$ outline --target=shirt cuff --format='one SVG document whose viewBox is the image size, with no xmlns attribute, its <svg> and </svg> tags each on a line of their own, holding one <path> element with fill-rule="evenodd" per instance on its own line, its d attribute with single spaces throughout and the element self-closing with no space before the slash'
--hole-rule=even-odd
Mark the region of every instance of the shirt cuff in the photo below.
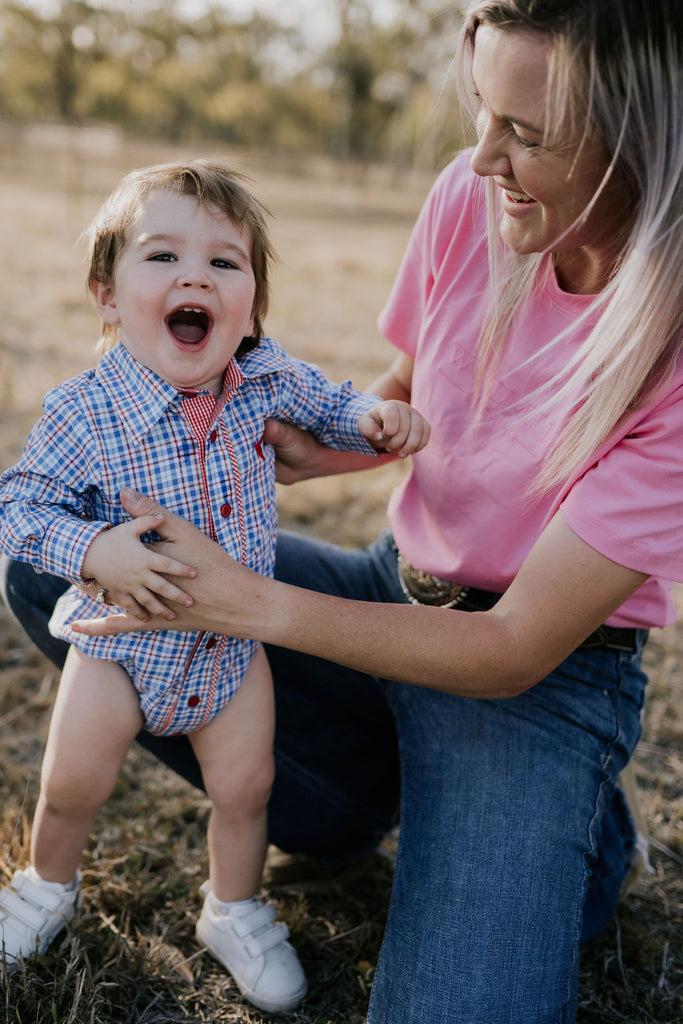
<svg viewBox="0 0 683 1024">
<path fill-rule="evenodd" d="M 61 518 L 47 529 L 43 539 L 42 550 L 42 569 L 63 578 L 76 585 L 81 585 L 88 582 L 82 575 L 82 565 L 88 550 L 97 536 L 111 528 L 111 524 L 106 522 L 92 522 L 71 517 Z"/>
</svg>

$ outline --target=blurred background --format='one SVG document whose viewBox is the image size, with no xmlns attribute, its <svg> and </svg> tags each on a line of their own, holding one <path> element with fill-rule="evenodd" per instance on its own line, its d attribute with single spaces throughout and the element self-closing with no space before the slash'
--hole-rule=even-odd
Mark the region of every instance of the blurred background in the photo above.
<svg viewBox="0 0 683 1024">
<path fill-rule="evenodd" d="M 286 4 L 270 0 L 6 0 L 0 7 L 0 119 L 21 134 L 32 123 L 31 133 L 54 126 L 98 127 L 113 147 L 122 131 L 177 142 L 215 141 L 292 156 L 317 154 L 345 160 L 389 161 L 397 168 L 432 168 L 459 143 L 458 123 L 451 104 L 434 105 L 445 86 L 460 5 L 439 0 L 297 0 Z"/>
</svg>

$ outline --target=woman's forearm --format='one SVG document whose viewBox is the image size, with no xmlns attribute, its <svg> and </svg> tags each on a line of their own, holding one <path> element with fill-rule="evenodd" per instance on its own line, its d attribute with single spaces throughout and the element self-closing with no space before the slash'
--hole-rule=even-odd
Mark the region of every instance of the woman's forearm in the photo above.
<svg viewBox="0 0 683 1024">
<path fill-rule="evenodd" d="M 95 636 L 151 628 L 203 630 L 257 640 L 331 660 L 363 672 L 466 696 L 486 698 L 515 696 L 541 680 L 603 622 L 642 584 L 646 576 L 609 560 L 580 540 L 557 514 L 537 542 L 506 593 L 491 611 L 475 613 L 400 604 L 378 604 L 349 600 L 304 590 L 257 574 L 238 563 L 188 521 L 169 513 L 157 529 L 164 539 L 161 553 L 195 568 L 197 578 L 181 583 L 194 600 L 191 607 L 174 606 L 177 616 L 173 623 L 151 616 L 147 624 L 121 616 L 79 625 L 79 631 Z M 122 494 L 123 505 L 134 517 L 152 513 L 160 507 L 145 497 Z"/>
<path fill-rule="evenodd" d="M 347 600 L 302 590 L 275 582 L 271 615 L 257 627 L 263 641 L 333 661 L 369 674 L 462 695 L 481 698 L 508 697 L 523 691 L 534 682 L 515 654 L 504 616 L 407 605 L 367 603 Z"/>
<path fill-rule="evenodd" d="M 337 662 L 371 674 L 467 696 L 488 698 L 514 696 L 541 680 L 606 620 L 647 577 L 609 560 L 581 541 L 557 515 L 530 553 L 508 591 L 492 610 L 480 613 L 397 604 L 371 604 L 316 593 L 257 576 L 238 566 L 242 579 L 236 579 L 234 563 L 224 565 L 225 578 L 214 592 L 219 597 L 212 613 L 213 628 L 220 632 L 233 632 Z M 241 600 L 234 598 L 236 585 Z"/>
</svg>

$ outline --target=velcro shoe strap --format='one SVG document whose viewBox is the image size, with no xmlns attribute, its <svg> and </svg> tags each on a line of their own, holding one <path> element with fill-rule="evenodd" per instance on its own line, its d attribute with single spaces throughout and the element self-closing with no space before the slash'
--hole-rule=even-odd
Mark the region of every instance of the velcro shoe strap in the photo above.
<svg viewBox="0 0 683 1024">
<path fill-rule="evenodd" d="M 13 918 L 23 923 L 38 931 L 44 923 L 45 917 L 44 910 L 34 907 L 10 889 L 5 889 L 0 894 L 0 911 L 5 911 Z"/>
<path fill-rule="evenodd" d="M 274 947 L 279 945 L 289 937 L 289 932 L 286 924 L 281 922 L 272 926 L 261 935 L 250 937 L 244 944 L 251 957 L 257 957 L 264 954 Z"/>
<path fill-rule="evenodd" d="M 275 908 L 270 904 L 266 904 L 265 906 L 261 906 L 242 917 L 231 917 L 231 924 L 236 935 L 243 939 L 259 930 L 265 926 L 270 925 L 275 918 L 276 914 Z"/>
<path fill-rule="evenodd" d="M 20 896 L 24 900 L 30 903 L 39 905 L 42 910 L 55 911 L 60 909 L 63 903 L 63 894 L 50 889 L 46 885 L 42 886 L 33 882 L 24 872 L 16 871 L 11 882 L 12 887 Z"/>
</svg>

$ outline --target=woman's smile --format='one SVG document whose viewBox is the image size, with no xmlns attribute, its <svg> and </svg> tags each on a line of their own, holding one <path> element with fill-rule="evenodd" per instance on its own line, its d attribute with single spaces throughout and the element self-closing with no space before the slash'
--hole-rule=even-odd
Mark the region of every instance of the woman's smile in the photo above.
<svg viewBox="0 0 683 1024">
<path fill-rule="evenodd" d="M 546 128 L 546 99 L 553 42 L 541 33 L 520 29 L 510 30 L 481 25 L 476 32 L 473 67 L 473 82 L 479 108 L 477 120 L 478 143 L 471 160 L 473 170 L 481 176 L 492 177 L 501 191 L 499 232 L 504 243 L 518 255 L 554 251 L 560 284 L 568 291 L 598 290 L 611 273 L 624 219 L 623 199 L 615 183 L 609 180 L 596 200 L 596 194 L 607 168 L 600 139 L 587 135 L 577 137 L 568 123 Z"/>
</svg>

